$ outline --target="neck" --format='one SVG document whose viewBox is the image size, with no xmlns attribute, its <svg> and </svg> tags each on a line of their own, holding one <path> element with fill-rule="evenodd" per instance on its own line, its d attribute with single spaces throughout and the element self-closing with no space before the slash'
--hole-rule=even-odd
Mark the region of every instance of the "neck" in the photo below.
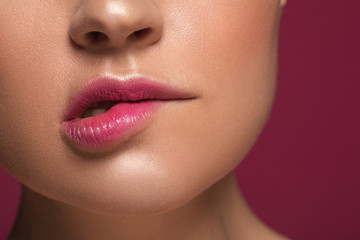
<svg viewBox="0 0 360 240">
<path fill-rule="evenodd" d="M 199 240 L 226 239 L 251 239 L 261 234 L 259 239 L 274 239 L 265 236 L 271 236 L 275 235 L 255 217 L 248 207 L 238 188 L 235 176 L 233 172 L 221 180 L 191 201 L 180 207 L 169 212 L 154 215 L 126 217 L 118 216 L 104 216 L 77 208 L 51 199 L 39 194 L 24 186 L 18 217 L 9 240 L 20 239 L 91 239 L 101 239 L 148 240 L 157 239 L 190 240 L 195 239 Z"/>
</svg>

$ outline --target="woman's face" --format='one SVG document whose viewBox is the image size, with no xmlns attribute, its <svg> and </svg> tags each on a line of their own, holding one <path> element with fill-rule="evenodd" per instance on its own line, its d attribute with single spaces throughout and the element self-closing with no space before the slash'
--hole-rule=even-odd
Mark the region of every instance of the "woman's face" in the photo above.
<svg viewBox="0 0 360 240">
<path fill-rule="evenodd" d="M 76 206 L 101 213 L 122 215 L 143 214 L 167 211 L 186 203 L 230 172 L 246 155 L 261 131 L 271 108 L 275 88 L 278 23 L 283 3 L 279 0 L 212 0 L 190 1 L 156 0 L 5 0 L 0 2 L 0 162 L 3 167 L 28 187 L 51 198 Z M 165 101 L 148 117 L 148 121 L 106 149 L 87 149 L 66 138 L 62 132 L 63 116 L 68 106 L 90 80 L 100 76 L 114 76 L 122 82 L 130 76 L 144 76 L 162 84 L 180 89 L 194 98 Z"/>
</svg>

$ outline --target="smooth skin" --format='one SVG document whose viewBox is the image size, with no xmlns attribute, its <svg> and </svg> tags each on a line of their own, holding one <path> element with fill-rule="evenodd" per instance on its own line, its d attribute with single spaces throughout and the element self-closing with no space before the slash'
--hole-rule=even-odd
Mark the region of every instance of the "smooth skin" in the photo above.
<svg viewBox="0 0 360 240">
<path fill-rule="evenodd" d="M 258 137 L 269 115 L 276 86 L 278 28 L 282 9 L 286 2 L 281 0 L 202 0 L 196 1 L 146 0 L 1 0 L 0 5 L 0 72 L 0 164 L 23 184 L 23 193 L 18 218 L 9 239 L 56 239 L 189 240 L 215 240 L 287 239 L 267 227 L 251 212 L 238 188 L 233 170 L 246 155 Z M 88 80 L 100 74 L 108 74 L 116 76 L 143 75 L 156 78 L 159 82 L 184 89 L 197 97 L 191 101 L 170 102 L 161 107 L 153 116 L 151 124 L 110 151 L 90 154 L 70 147 L 61 137 L 59 129 L 62 115 L 72 96 L 76 95 Z"/>
</svg>

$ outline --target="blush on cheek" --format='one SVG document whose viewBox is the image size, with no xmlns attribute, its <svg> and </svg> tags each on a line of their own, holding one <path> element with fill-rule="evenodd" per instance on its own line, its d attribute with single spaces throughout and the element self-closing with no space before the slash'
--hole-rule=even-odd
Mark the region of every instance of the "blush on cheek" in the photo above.
<svg viewBox="0 0 360 240">
<path fill-rule="evenodd" d="M 227 64 L 242 61 L 247 61 L 254 56 L 267 54 L 269 49 L 273 49 L 276 43 L 277 31 L 277 25 L 279 9 L 275 3 L 275 1 L 240 1 L 238 9 L 226 9 L 223 14 L 226 16 L 223 20 L 213 24 L 214 32 L 214 37 L 211 38 L 210 44 L 212 44 L 212 48 L 217 51 L 218 54 L 228 53 L 223 62 Z"/>
<path fill-rule="evenodd" d="M 175 26 L 185 26 L 184 29 L 176 29 L 176 39 L 170 39 L 180 48 L 173 51 L 180 51 L 182 52 L 174 52 L 187 62 L 191 62 L 194 70 L 199 69 L 201 73 L 208 74 L 210 67 L 212 72 L 223 72 L 225 68 L 229 71 L 235 70 L 244 63 L 259 55 L 263 56 L 276 49 L 277 31 L 277 26 L 280 10 L 279 5 L 277 1 L 251 0 L 253 1 L 238 1 L 235 3 L 225 4 L 221 1 L 208 3 L 205 7 L 202 2 L 193 4 L 194 6 L 184 8 L 188 12 L 180 12 L 185 10 L 179 9 L 182 22 L 173 22 Z M 189 51 L 183 51 L 184 47 Z M 199 9 L 204 9 L 204 11 L 199 11 Z"/>
</svg>

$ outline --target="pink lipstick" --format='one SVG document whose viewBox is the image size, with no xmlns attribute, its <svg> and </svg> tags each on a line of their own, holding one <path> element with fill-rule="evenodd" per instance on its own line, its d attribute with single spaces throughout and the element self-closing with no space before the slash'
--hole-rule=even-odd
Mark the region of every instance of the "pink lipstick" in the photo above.
<svg viewBox="0 0 360 240">
<path fill-rule="evenodd" d="M 106 77 L 98 77 L 88 82 L 76 96 L 71 100 L 69 105 L 64 114 L 63 120 L 60 126 L 61 133 L 69 142 L 80 149 L 92 151 L 99 151 L 114 147 L 123 140 L 136 133 L 145 127 L 152 116 L 160 106 L 171 101 L 182 100 L 189 100 L 195 97 L 191 94 L 179 89 L 162 84 L 144 77 L 138 77 L 121 80 L 105 76 Z"/>
</svg>

